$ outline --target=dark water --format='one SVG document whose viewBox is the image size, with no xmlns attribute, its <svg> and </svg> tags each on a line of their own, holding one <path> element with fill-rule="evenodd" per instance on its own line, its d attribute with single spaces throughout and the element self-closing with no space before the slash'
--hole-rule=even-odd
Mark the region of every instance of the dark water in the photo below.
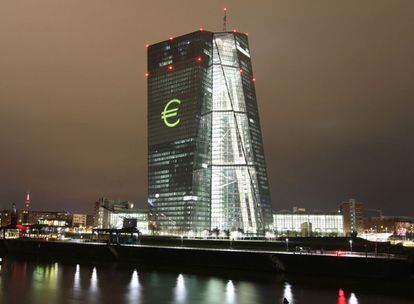
<svg viewBox="0 0 414 304">
<path fill-rule="evenodd" d="M 291 277 L 253 273 L 218 272 L 211 270 L 187 271 L 157 270 L 127 265 L 105 265 L 77 264 L 73 262 L 56 262 L 22 259 L 5 258 L 1 266 L 0 273 L 0 303 L 110 303 L 114 304 L 125 303 L 271 303 L 281 303 L 284 297 L 291 303 L 335 303 L 339 304 L 374 303 L 414 303 L 413 283 L 387 282 L 376 280 L 344 280 L 329 278 L 295 276 Z"/>
</svg>

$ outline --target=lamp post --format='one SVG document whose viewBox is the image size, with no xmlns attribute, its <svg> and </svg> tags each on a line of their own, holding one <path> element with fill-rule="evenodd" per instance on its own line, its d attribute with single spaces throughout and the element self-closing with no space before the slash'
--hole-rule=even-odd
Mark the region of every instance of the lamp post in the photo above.
<svg viewBox="0 0 414 304">
<path fill-rule="evenodd" d="M 289 251 L 289 246 L 288 248 L 289 240 L 288 238 L 285 239 L 286 243 L 286 251 Z"/>
<path fill-rule="evenodd" d="M 352 246 L 353 242 L 351 238 L 349 241 L 351 254 L 353 251 L 353 250 Z"/>
</svg>

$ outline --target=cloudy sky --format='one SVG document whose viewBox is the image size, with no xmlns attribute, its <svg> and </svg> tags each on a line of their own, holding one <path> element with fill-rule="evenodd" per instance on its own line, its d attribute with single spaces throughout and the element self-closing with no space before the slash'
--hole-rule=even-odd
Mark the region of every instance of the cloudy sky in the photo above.
<svg viewBox="0 0 414 304">
<path fill-rule="evenodd" d="M 147 154 L 146 123 L 146 45 L 196 30 L 201 26 L 208 30 L 218 31 L 222 30 L 222 7 L 227 6 L 229 10 L 229 28 L 249 33 L 251 49 L 273 205 L 276 210 L 300 206 L 310 209 L 333 210 L 343 198 L 355 197 L 366 204 L 367 208 L 382 208 L 386 214 L 414 216 L 414 0 L 316 1 L 226 1 L 48 0 L 1 0 L 0 5 L 0 208 L 9 208 L 13 201 L 21 208 L 26 190 L 32 193 L 32 209 L 92 212 L 94 201 L 101 196 L 132 201 L 144 207 L 146 203 L 146 158 Z"/>
</svg>

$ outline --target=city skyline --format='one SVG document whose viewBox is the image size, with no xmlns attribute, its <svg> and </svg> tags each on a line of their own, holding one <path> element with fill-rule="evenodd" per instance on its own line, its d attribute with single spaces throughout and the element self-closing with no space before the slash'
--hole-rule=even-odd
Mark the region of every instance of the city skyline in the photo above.
<svg viewBox="0 0 414 304">
<path fill-rule="evenodd" d="M 367 1 L 358 5 L 320 2 L 313 3 L 287 4 L 270 1 L 250 8 L 247 1 L 211 1 L 211 5 L 188 16 L 187 10 L 194 6 L 191 0 L 172 5 L 161 2 L 141 3 L 127 2 L 122 6 L 102 3 L 97 10 L 93 3 L 72 2 L 62 5 L 50 1 L 46 11 L 35 4 L 0 3 L 0 37 L 3 41 L 0 59 L 0 164 L 2 171 L 0 178 L 0 208 L 10 208 L 12 202 L 23 207 L 26 191 L 31 191 L 31 208 L 38 210 L 68 210 L 90 212 L 95 201 L 101 196 L 132 201 L 146 208 L 146 77 L 146 45 L 176 35 L 197 30 L 201 26 L 207 30 L 221 30 L 221 10 L 226 4 L 229 8 L 229 27 L 248 33 L 254 60 L 254 69 L 273 210 L 289 209 L 294 205 L 326 210 L 337 209 L 341 201 L 353 197 L 370 208 L 382 208 L 386 214 L 413 215 L 411 184 L 414 180 L 414 121 L 412 117 L 414 91 L 412 84 L 414 42 L 410 37 L 410 28 L 414 22 L 411 12 L 414 4 L 404 1 Z M 161 9 L 167 12 L 164 19 L 159 17 Z M 174 24 L 167 18 L 173 15 Z"/>
</svg>

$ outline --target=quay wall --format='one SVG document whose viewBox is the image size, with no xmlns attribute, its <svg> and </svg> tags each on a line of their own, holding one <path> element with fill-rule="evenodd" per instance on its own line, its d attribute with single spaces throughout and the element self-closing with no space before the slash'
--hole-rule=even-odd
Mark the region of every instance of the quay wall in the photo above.
<svg viewBox="0 0 414 304">
<path fill-rule="evenodd" d="M 411 280 L 413 276 L 413 264 L 410 258 L 351 256 L 343 256 L 278 252 L 266 250 L 218 248 L 203 248 L 179 246 L 139 245 L 110 245 L 102 243 L 94 243 L 30 240 L 8 239 L 0 239 L 0 256 L 36 256 L 44 258 L 86 260 L 92 262 L 116 262 L 132 264 L 136 267 L 147 265 L 158 267 L 170 267 L 178 269 L 182 267 L 220 269 L 278 273 L 288 273 L 358 277 L 387 278 L 402 280 Z"/>
</svg>

